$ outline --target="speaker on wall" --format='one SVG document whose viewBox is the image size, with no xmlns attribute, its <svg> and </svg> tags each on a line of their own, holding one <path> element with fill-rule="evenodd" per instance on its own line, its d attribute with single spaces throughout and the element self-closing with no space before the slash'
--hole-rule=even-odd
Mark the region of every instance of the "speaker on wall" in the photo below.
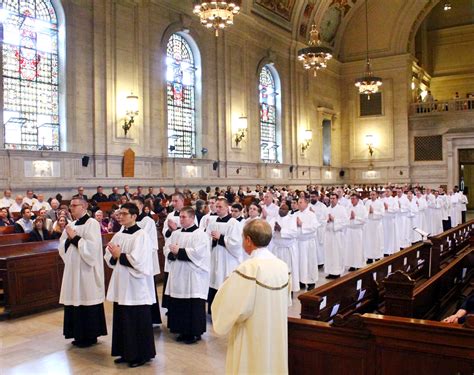
<svg viewBox="0 0 474 375">
<path fill-rule="evenodd" d="M 213 169 L 214 171 L 218 169 L 219 162 L 218 161 L 214 161 L 213 164 Z"/>
<path fill-rule="evenodd" d="M 344 177 L 345 175 L 345 171 L 344 170 L 340 170 L 339 175 L 340 177 Z"/>
<path fill-rule="evenodd" d="M 294 165 L 291 165 L 289 168 L 289 172 L 292 173 L 293 173 L 294 167 Z"/>
<path fill-rule="evenodd" d="M 87 167 L 89 163 L 90 157 L 88 156 L 83 156 L 82 159 L 82 165 L 83 167 Z"/>
</svg>

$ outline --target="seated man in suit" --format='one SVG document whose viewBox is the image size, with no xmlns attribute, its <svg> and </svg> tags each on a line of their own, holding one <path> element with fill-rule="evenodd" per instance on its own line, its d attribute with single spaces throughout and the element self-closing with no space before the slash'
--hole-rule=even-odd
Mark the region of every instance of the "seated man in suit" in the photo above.
<svg viewBox="0 0 474 375">
<path fill-rule="evenodd" d="M 33 229 L 33 223 L 31 219 L 32 214 L 31 211 L 30 207 L 25 205 L 21 210 L 20 212 L 21 214 L 21 218 L 14 224 L 15 230 L 14 228 L 15 233 L 30 233 Z"/>
</svg>

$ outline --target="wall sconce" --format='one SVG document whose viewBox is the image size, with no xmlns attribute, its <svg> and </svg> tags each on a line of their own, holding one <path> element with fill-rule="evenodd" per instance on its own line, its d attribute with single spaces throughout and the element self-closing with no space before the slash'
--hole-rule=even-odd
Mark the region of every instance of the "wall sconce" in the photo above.
<svg viewBox="0 0 474 375">
<path fill-rule="evenodd" d="M 306 129 L 304 134 L 304 138 L 301 148 L 302 146 L 302 152 L 305 152 L 309 147 L 312 141 L 312 130 L 308 129 Z"/>
<path fill-rule="evenodd" d="M 246 117 L 242 115 L 238 119 L 237 128 L 235 133 L 234 136 L 235 145 L 238 147 L 245 137 L 247 130 L 248 124 L 247 117 Z"/>
<path fill-rule="evenodd" d="M 139 115 L 138 106 L 138 96 L 134 95 L 133 96 L 133 92 L 128 96 L 126 98 L 126 116 L 129 117 L 129 121 L 125 117 L 124 123 L 122 127 L 124 131 L 125 135 L 127 135 L 127 133 L 130 129 L 131 127 L 134 123 L 134 117 Z"/>
<path fill-rule="evenodd" d="M 374 152 L 373 143 L 373 139 L 374 139 L 373 135 L 369 135 L 371 134 L 365 136 L 365 141 L 368 148 L 369 154 L 372 159 L 372 157 Z"/>
</svg>

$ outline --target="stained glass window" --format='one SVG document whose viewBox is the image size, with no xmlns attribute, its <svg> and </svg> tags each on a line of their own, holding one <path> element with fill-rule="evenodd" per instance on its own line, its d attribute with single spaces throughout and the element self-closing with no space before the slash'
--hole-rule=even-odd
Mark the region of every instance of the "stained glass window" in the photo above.
<svg viewBox="0 0 474 375">
<path fill-rule="evenodd" d="M 58 23 L 55 10 L 50 0 L 4 0 L 0 2 L 3 9 L 3 43 L 2 47 L 3 69 L 3 111 L 5 142 L 5 148 L 10 149 L 39 150 L 59 150 L 59 94 L 58 33 Z"/>
<path fill-rule="evenodd" d="M 278 150 L 279 146 L 277 143 L 277 122 L 278 118 L 277 107 L 278 92 L 276 87 L 275 78 L 272 72 L 268 66 L 264 66 L 260 72 L 259 81 L 259 92 L 260 114 L 261 152 L 261 160 L 267 162 L 273 163 L 278 162 Z"/>
<path fill-rule="evenodd" d="M 195 155 L 196 131 L 195 87 L 196 83 L 196 68 L 195 59 L 189 43 L 180 34 L 173 34 L 168 41 L 166 63 L 167 99 L 168 133 L 168 155 L 174 157 L 190 158 Z"/>
</svg>

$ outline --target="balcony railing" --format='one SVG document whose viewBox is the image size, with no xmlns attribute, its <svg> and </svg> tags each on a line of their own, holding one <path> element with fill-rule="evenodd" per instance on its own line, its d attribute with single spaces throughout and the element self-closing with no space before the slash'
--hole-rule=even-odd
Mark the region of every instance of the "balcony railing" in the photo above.
<svg viewBox="0 0 474 375">
<path fill-rule="evenodd" d="M 451 113 L 456 112 L 474 111 L 474 98 L 470 98 L 462 99 L 458 99 L 439 101 L 430 102 L 416 103 L 411 104 L 410 109 L 410 115 L 414 115 L 437 114 L 447 112 Z"/>
</svg>

